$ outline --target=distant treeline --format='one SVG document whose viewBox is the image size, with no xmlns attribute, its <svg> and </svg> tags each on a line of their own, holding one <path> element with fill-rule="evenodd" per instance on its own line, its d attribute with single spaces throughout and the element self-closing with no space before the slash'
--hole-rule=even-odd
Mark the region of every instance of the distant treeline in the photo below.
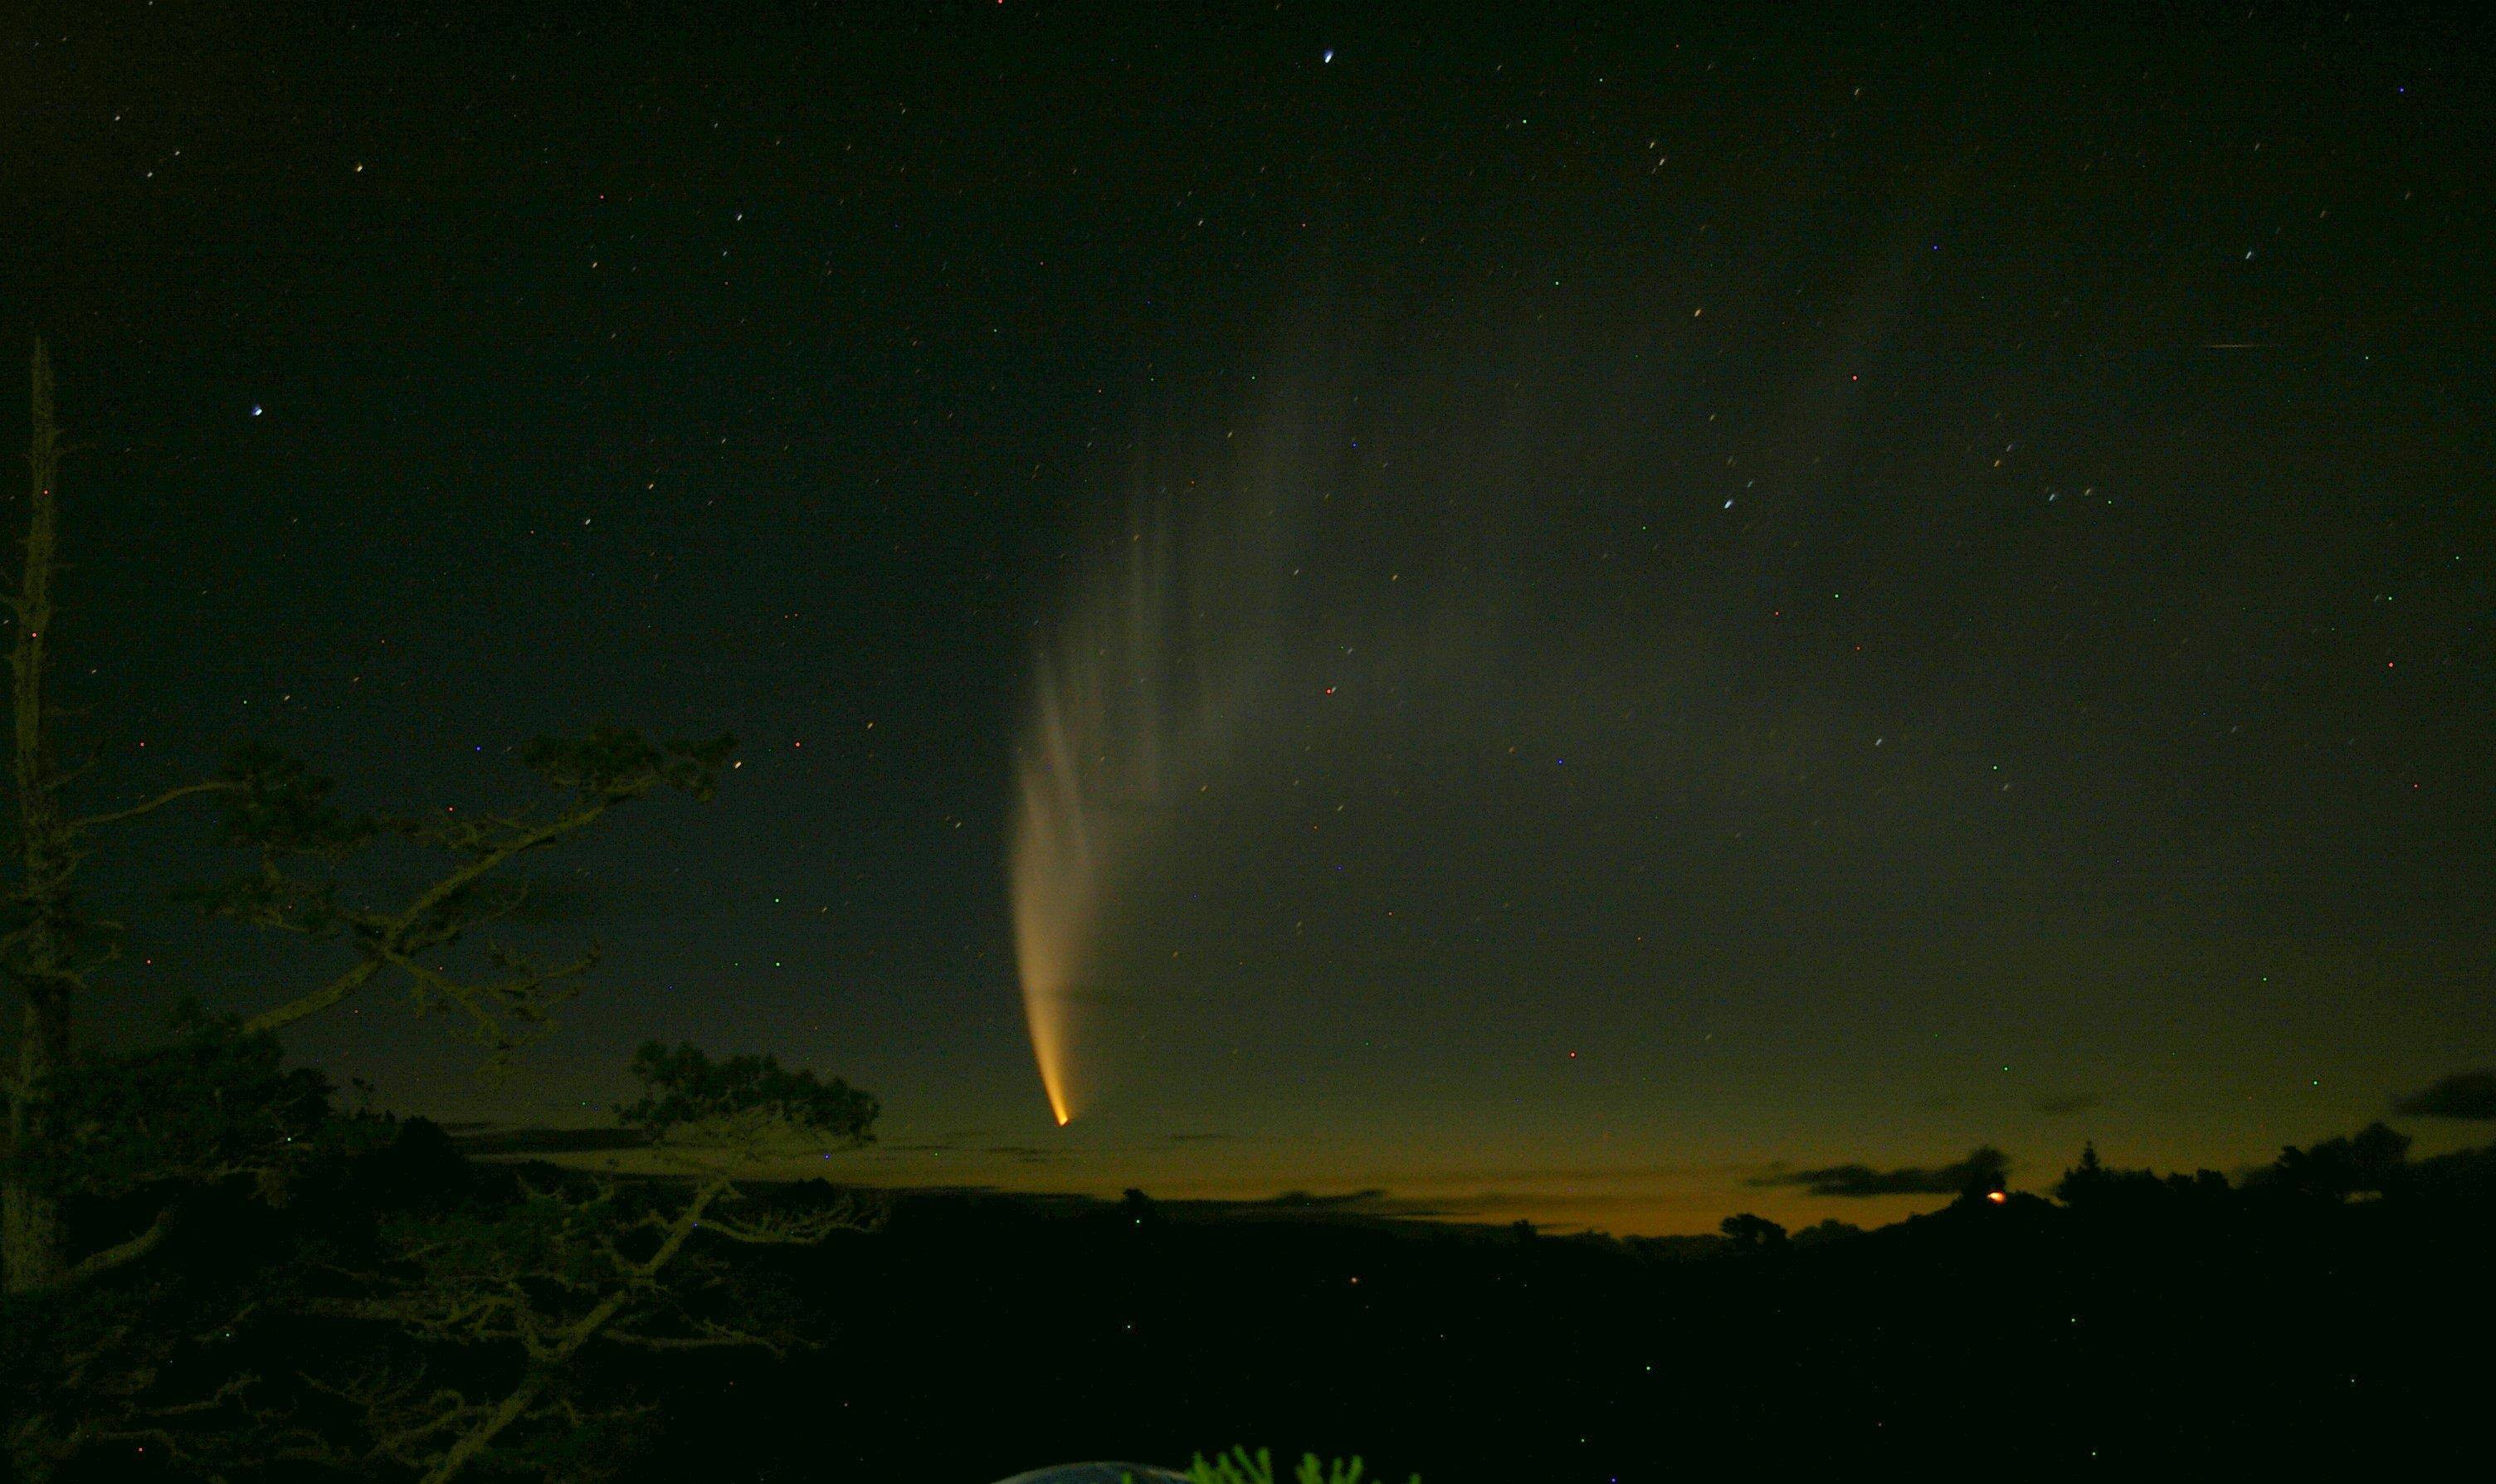
<svg viewBox="0 0 2496 1484">
<path fill-rule="evenodd" d="M 2381 1128 L 2294 1150 L 2253 1178 L 2112 1169 L 2084 1150 L 2048 1198 L 1973 1189 L 1937 1213 L 1865 1232 L 1827 1222 L 1791 1235 L 1736 1219 L 1722 1236 L 1680 1239 L 1555 1237 L 1317 1215 L 1304 1221 L 1171 1220 L 1141 1193 L 1085 1210 L 968 1193 L 905 1199 L 835 1265 L 789 1270 L 839 1338 L 827 1352 L 704 1378 L 701 1398 L 672 1398 L 689 1422 L 658 1440 L 638 1478 L 677 1478 L 703 1458 L 748 1476 L 992 1479 L 1045 1462 L 1097 1456 L 1179 1461 L 1235 1438 L 1369 1459 L 1385 1475 L 1438 1484 L 1668 1481 L 1711 1471 L 2005 1471 L 2022 1478 L 2086 1469 L 2163 1477 L 2183 1469 L 2385 1472 L 2479 1437 L 2496 1317 L 2485 1246 L 2496 1213 L 2496 1148 L 2411 1161 L 2402 1136 Z"/>
</svg>

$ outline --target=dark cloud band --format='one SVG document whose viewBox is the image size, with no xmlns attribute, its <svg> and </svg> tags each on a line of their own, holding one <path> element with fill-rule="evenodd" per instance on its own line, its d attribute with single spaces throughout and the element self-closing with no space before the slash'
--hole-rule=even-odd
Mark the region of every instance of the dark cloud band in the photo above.
<svg viewBox="0 0 2496 1484">
<path fill-rule="evenodd" d="M 1761 1187 L 1801 1186 L 1814 1195 L 1855 1198 L 1905 1194 L 1954 1194 L 1978 1183 L 1999 1182 L 2008 1168 L 2008 1159 L 1998 1150 L 1982 1146 L 1958 1162 L 1930 1167 L 1911 1166 L 1882 1169 L 1861 1163 L 1846 1163 L 1800 1171 L 1781 1172 L 1753 1179 L 1749 1184 Z"/>
</svg>

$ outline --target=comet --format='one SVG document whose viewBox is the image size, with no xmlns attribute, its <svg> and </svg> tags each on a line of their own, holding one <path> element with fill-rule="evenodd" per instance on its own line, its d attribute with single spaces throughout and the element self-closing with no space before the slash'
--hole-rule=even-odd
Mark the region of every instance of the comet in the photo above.
<svg viewBox="0 0 2496 1484">
<path fill-rule="evenodd" d="M 1011 827 L 1008 879 L 1016 962 L 1026 1021 L 1047 1102 L 1059 1128 L 1069 1124 L 1076 1111 L 1071 1059 L 1073 985 L 1094 950 L 1103 880 L 1083 795 L 1084 774 L 1052 666 L 1045 660 L 1037 665 L 1032 731 L 1015 768 L 1016 802 Z"/>
<path fill-rule="evenodd" d="M 1076 1053 L 1099 1008 L 1112 911 L 1160 846 L 1165 774 L 1173 750 L 1197 765 L 1205 759 L 1200 731 L 1174 695 L 1186 667 L 1173 621 L 1185 583 L 1175 574 L 1167 516 L 1139 508 L 1119 534 L 1091 542 L 1063 615 L 1036 650 L 1027 716 L 1014 761 L 1014 800 L 1009 835 L 1008 883 L 1017 969 L 1027 1027 L 1051 1115 L 1064 1128 L 1083 1109 L 1097 1080 Z"/>
<path fill-rule="evenodd" d="M 1300 486 L 1297 443 L 1307 419 L 1290 415 L 1264 420 L 1286 432 L 1227 436 L 1200 457 L 1165 449 L 1158 468 L 1139 471 L 1124 520 L 1104 526 L 1080 546 L 1066 596 L 1034 649 L 1029 696 L 1014 757 L 1006 877 L 1022 1005 L 1047 1105 L 1060 1128 L 1081 1115 L 1105 1079 L 1098 1017 L 1112 1004 L 1151 986 L 1120 983 L 1114 944 L 1121 915 L 1145 910 L 1182 822 L 1175 804 L 1227 766 L 1251 687 L 1270 669 Z"/>
</svg>

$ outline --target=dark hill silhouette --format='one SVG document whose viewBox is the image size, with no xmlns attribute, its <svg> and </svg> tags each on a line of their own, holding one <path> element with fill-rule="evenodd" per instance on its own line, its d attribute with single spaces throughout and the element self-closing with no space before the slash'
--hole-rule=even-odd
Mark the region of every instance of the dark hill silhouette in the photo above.
<svg viewBox="0 0 2496 1484">
<path fill-rule="evenodd" d="M 2067 1204 L 1973 1187 L 1948 1209 L 1875 1231 L 1780 1240 L 1747 1222 L 1733 1236 L 1657 1242 L 1539 1236 L 1312 1211 L 1291 1223 L 1129 1198 L 1092 1204 L 957 1192 L 902 1198 L 884 1232 L 857 1240 L 819 1297 L 841 1338 L 819 1355 L 711 1376 L 681 1407 L 703 1423 L 664 1439 L 638 1477 L 672 1479 L 703 1458 L 732 1476 L 989 1478 L 1051 1458 L 1114 1455 L 1176 1461 L 1239 1440 L 1366 1457 L 1389 1475 L 1441 1483 L 1683 1478 L 1695 1469 L 2005 1469 L 2026 1477 L 2075 1471 L 2347 1468 L 2377 1474 L 2471 1440 L 2479 1429 L 2496 1305 L 2483 1257 L 2496 1151 L 2373 1168 L 2380 1194 L 2353 1202 L 2329 1191 L 2386 1143 L 2366 1134 L 2292 1153 L 2262 1181 L 2122 1172 Z"/>
<path fill-rule="evenodd" d="M 1287 1455 L 1363 1456 L 1381 1476 L 1438 1484 L 1660 1480 L 1707 1471 L 2006 1470 L 2026 1477 L 2104 1470 L 2388 1474 L 2480 1441 L 2496 1304 L 2484 1245 L 2496 1205 L 2496 1147 L 2413 1161 L 2397 1133 L 2372 1129 L 2293 1151 L 2251 1180 L 2108 1168 L 2087 1151 L 2049 1199 L 1977 1180 L 1945 1210 L 1867 1232 L 1831 1222 L 1787 1235 L 1757 1217 L 1729 1222 L 1727 1236 L 1618 1240 L 1405 1220 L 1357 1201 L 1160 1202 L 1139 1190 L 1114 1201 L 948 1190 L 891 1194 L 880 1230 L 839 1233 L 819 1247 L 752 1250 L 752 1279 L 817 1345 L 768 1351 L 622 1352 L 593 1376 L 649 1405 L 634 1431 L 601 1439 L 602 1461 L 628 1480 L 901 1478 L 979 1484 L 1056 1460 L 1108 1457 L 1175 1464 L 1244 1441 Z M 232 1225 L 184 1282 L 247 1290 L 299 1252 L 348 1252 L 397 1212 L 491 1203 L 563 1176 L 553 1165 L 470 1161 L 440 1128 L 415 1120 L 386 1127 L 280 1210 L 239 1198 L 200 1218 Z M 330 1364 L 337 1332 L 300 1323 L 248 1338 L 264 1370 Z M 71 1478 L 160 1477 L 139 1454 L 94 1455 Z M 842 1193 L 812 1181 L 764 1197 L 794 1212 Z M 234 1478 L 337 1479 L 338 1473 L 290 1465 Z"/>
</svg>

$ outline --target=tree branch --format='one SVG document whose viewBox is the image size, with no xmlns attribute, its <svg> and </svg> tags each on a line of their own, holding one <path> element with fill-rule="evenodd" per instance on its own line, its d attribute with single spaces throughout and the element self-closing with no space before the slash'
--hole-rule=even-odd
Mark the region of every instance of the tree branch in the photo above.
<svg viewBox="0 0 2496 1484">
<path fill-rule="evenodd" d="M 505 840 L 427 888 L 402 911 L 373 923 L 365 959 L 317 991 L 255 1016 L 243 1026 L 247 1034 L 277 1031 L 336 1005 L 372 978 L 385 959 L 399 958 L 416 949 L 424 931 L 434 925 L 436 915 L 455 900 L 460 893 L 514 857 L 544 847 L 592 824 L 617 798 L 603 795 L 582 804 L 568 813 Z"/>
<path fill-rule="evenodd" d="M 759 1347 L 779 1355 L 785 1348 L 779 1342 L 762 1335 L 740 1332 L 727 1332 L 691 1336 L 647 1336 L 626 1331 L 610 1331 L 604 1336 L 608 1343 L 654 1350 L 684 1350 L 728 1347 Z"/>
<path fill-rule="evenodd" d="M 259 1015 L 244 1024 L 244 1034 L 258 1034 L 275 1031 L 336 1005 L 371 979 L 383 965 L 379 959 L 366 959 L 340 974 L 321 989 L 289 1004 Z"/>
<path fill-rule="evenodd" d="M 432 1009 L 436 1003 L 462 1010 L 474 1021 L 477 1038 L 498 1051 L 510 1049 L 515 1036 L 497 1007 L 515 1021 L 540 1025 L 547 1019 L 546 1006 L 570 996 L 565 982 L 588 973 L 601 958 L 595 948 L 567 963 L 546 969 L 529 968 L 515 955 L 504 955 L 504 962 L 522 965 L 517 971 L 502 978 L 481 982 L 464 982 L 425 966 L 407 953 L 390 951 L 385 957 L 408 975 L 420 989 L 419 1008 Z"/>
<path fill-rule="evenodd" d="M 160 1210 L 148 1228 L 129 1240 L 92 1254 L 68 1270 L 62 1281 L 62 1286 L 78 1283 L 134 1261 L 146 1254 L 162 1243 L 173 1224 L 174 1207 L 168 1205 Z"/>
<path fill-rule="evenodd" d="M 243 785 L 228 780 L 211 780 L 176 788 L 138 805 L 69 821 L 65 826 L 66 831 L 73 833 L 140 818 L 185 798 L 207 793 L 237 791 Z"/>
</svg>

